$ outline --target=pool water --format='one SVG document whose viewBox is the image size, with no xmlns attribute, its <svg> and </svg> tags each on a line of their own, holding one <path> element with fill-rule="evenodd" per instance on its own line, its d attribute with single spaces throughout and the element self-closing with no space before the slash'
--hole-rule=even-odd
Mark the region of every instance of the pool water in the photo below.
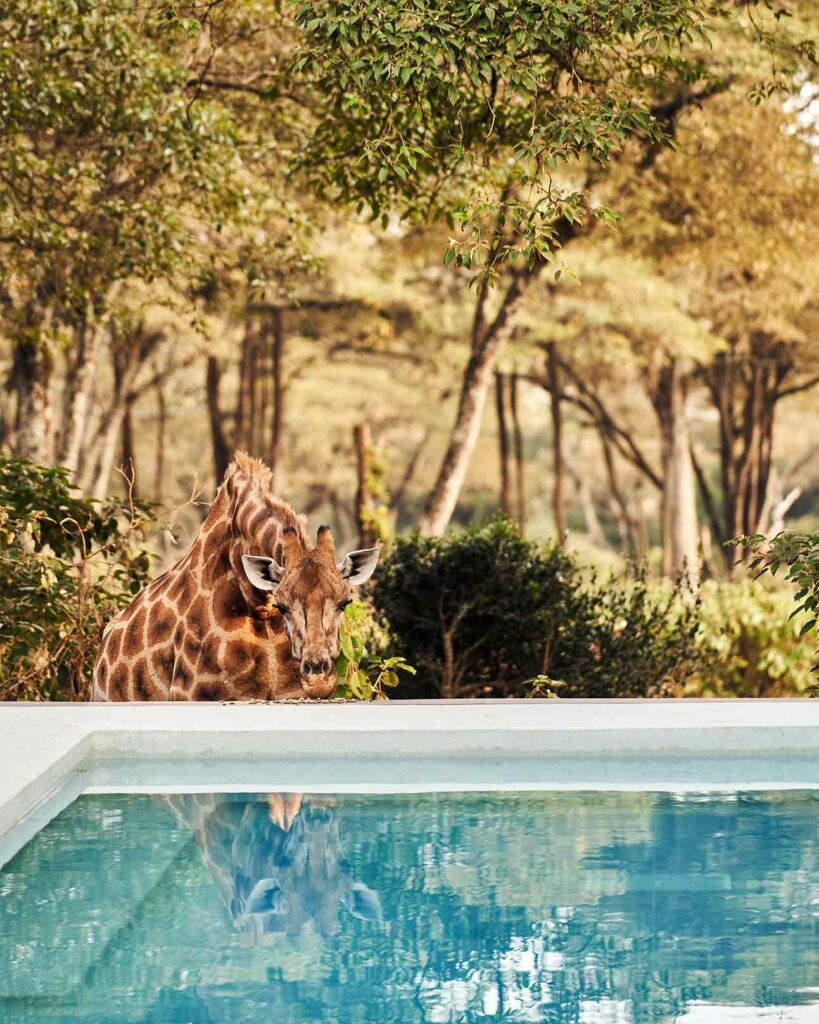
<svg viewBox="0 0 819 1024">
<path fill-rule="evenodd" d="M 819 1022 L 819 793 L 792 791 L 754 794 L 584 793 L 551 792 L 371 795 L 232 794 L 83 796 L 56 818 L 0 871 L 0 1022 L 33 1024 L 300 1024 L 534 1022 L 553 1024 L 726 1024 L 730 1021 Z"/>
</svg>

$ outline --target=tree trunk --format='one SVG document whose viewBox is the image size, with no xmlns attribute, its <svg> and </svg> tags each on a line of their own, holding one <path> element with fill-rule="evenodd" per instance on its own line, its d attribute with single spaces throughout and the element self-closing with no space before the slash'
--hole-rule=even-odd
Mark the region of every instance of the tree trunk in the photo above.
<svg viewBox="0 0 819 1024">
<path fill-rule="evenodd" d="M 125 419 L 129 411 L 130 401 L 128 396 L 136 376 L 136 366 L 125 364 L 114 354 L 115 393 L 112 405 L 104 417 L 96 452 L 96 458 L 90 484 L 90 495 L 97 500 L 104 500 L 109 488 L 110 479 L 116 460 L 118 442 L 122 442 Z"/>
<path fill-rule="evenodd" d="M 488 285 L 482 283 L 473 321 L 472 351 L 464 373 L 457 412 L 447 448 L 421 524 L 421 532 L 427 536 L 441 536 L 445 531 L 453 515 L 468 467 L 477 442 L 488 392 L 492 379 L 496 357 L 503 342 L 510 334 L 512 316 L 520 304 L 531 276 L 530 272 L 517 272 L 508 288 L 495 317 L 490 323 L 484 322 Z"/>
<path fill-rule="evenodd" d="M 510 378 L 510 407 L 513 429 L 513 443 L 516 483 L 516 493 L 517 519 L 521 532 L 525 532 L 526 521 L 525 468 L 522 433 L 519 414 L 519 376 L 514 371 Z"/>
<path fill-rule="evenodd" d="M 153 500 L 158 503 L 162 502 L 165 465 L 167 414 L 167 404 L 164 389 L 161 382 L 156 386 L 157 412 L 157 428 L 155 462 L 153 490 Z"/>
<path fill-rule="evenodd" d="M 97 500 L 104 499 L 108 491 L 111 475 L 116 459 L 117 450 L 127 409 L 125 401 L 120 399 L 108 413 L 105 419 L 97 449 L 97 455 L 94 472 L 91 478 L 90 491 L 91 497 Z"/>
<path fill-rule="evenodd" d="M 600 429 L 599 434 L 610 492 L 614 501 L 614 512 L 618 525 L 622 544 L 633 559 L 638 560 L 645 554 L 637 524 L 629 508 L 619 483 L 610 440 L 606 432 Z"/>
<path fill-rule="evenodd" d="M 207 361 L 206 393 L 212 444 L 212 449 L 216 487 L 218 487 L 224 477 L 232 456 L 232 447 L 228 442 L 224 426 L 225 415 L 221 410 L 219 390 L 220 392 L 221 372 L 217 359 L 211 355 Z"/>
<path fill-rule="evenodd" d="M 397 519 L 405 495 L 410 484 L 414 478 L 428 440 L 428 431 L 424 429 L 416 446 L 407 464 L 399 482 L 390 496 L 390 507 Z"/>
<path fill-rule="evenodd" d="M 790 392 L 781 388 L 783 381 L 793 369 L 793 361 L 787 344 L 758 331 L 749 340 L 749 352 L 743 355 L 738 339 L 731 339 L 728 350 L 717 355 L 712 363 L 701 367 L 714 406 L 719 414 L 720 460 L 723 506 L 722 527 L 718 540 L 725 542 L 737 536 L 759 532 L 765 524 L 771 466 L 775 412 L 778 401 Z M 728 568 L 734 568 L 740 560 L 742 549 L 735 545 L 724 549 Z"/>
<path fill-rule="evenodd" d="M 566 538 L 565 506 L 564 495 L 564 459 L 562 437 L 562 394 L 556 346 L 554 342 L 550 342 L 547 347 L 547 373 L 550 395 L 552 430 L 553 462 L 553 489 L 552 498 L 553 514 L 558 544 L 563 546 Z"/>
<path fill-rule="evenodd" d="M 499 478 L 499 503 L 502 514 L 506 517 L 512 517 L 511 502 L 508 434 L 505 411 L 505 379 L 503 373 L 495 370 L 495 385 L 496 409 L 498 432 Z"/>
<path fill-rule="evenodd" d="M 355 502 L 355 518 L 360 548 L 373 547 L 378 541 L 378 532 L 375 526 L 373 516 L 373 502 L 371 490 L 372 456 L 372 443 L 370 429 L 368 423 L 358 423 L 353 428 L 353 438 L 356 455 L 357 481 L 357 488 Z"/>
<path fill-rule="evenodd" d="M 249 313 L 245 321 L 245 327 L 242 343 L 239 378 L 239 386 L 236 405 L 234 440 L 234 444 L 236 448 L 246 449 L 252 447 L 253 421 L 252 409 L 254 389 L 253 380 L 253 359 L 255 343 L 254 323 Z"/>
<path fill-rule="evenodd" d="M 269 460 L 273 475 L 273 490 L 278 493 L 281 488 L 282 464 L 281 449 L 284 424 L 284 400 L 285 402 L 283 375 L 284 344 L 283 321 L 283 311 L 276 307 L 272 312 L 272 348 L 271 353 L 273 384 L 273 410 Z"/>
<path fill-rule="evenodd" d="M 98 365 L 103 338 L 103 328 L 88 315 L 77 333 L 77 353 L 73 371 L 66 383 L 69 393 L 67 397 L 63 439 L 59 454 L 61 463 L 68 469 L 74 478 L 79 473 L 83 445 L 88 429 L 88 422 L 91 411 Z"/>
<path fill-rule="evenodd" d="M 679 359 L 671 358 L 659 369 L 654 401 L 662 436 L 663 474 L 662 506 L 663 574 L 673 578 L 683 573 L 692 585 L 696 585 L 700 577 L 699 528 L 697 513 L 696 487 L 687 416 L 687 382 Z"/>
<path fill-rule="evenodd" d="M 128 479 L 132 495 L 137 496 L 137 482 L 136 461 L 133 432 L 132 409 L 130 403 L 124 412 L 121 429 L 121 464 Z"/>
<path fill-rule="evenodd" d="M 111 404 L 102 421 L 96 445 L 92 472 L 83 474 L 83 487 L 90 490 L 92 497 L 100 501 L 108 492 L 111 474 L 116 462 L 118 443 L 132 444 L 131 440 L 124 437 L 125 421 L 129 415 L 137 393 L 137 386 L 144 364 L 162 338 L 161 332 L 147 332 L 140 323 L 137 327 L 130 329 L 125 337 L 119 339 L 112 337 L 111 355 L 114 374 L 114 393 Z"/>
<path fill-rule="evenodd" d="M 594 545 L 601 548 L 607 548 L 609 545 L 596 509 L 594 498 L 587 473 L 583 472 L 573 465 L 568 453 L 564 453 L 564 462 L 566 473 L 573 483 L 584 520 L 585 532 Z"/>
<path fill-rule="evenodd" d="M 14 377 L 17 400 L 16 421 L 15 454 L 41 464 L 48 464 L 51 459 L 51 426 L 52 416 L 51 395 L 52 355 L 46 344 L 37 340 L 27 340 L 17 343 L 14 349 Z"/>
</svg>

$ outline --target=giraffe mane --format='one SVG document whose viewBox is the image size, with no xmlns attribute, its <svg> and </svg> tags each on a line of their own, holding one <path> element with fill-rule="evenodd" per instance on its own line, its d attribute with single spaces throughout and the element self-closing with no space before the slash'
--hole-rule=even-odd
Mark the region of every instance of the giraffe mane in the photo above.
<svg viewBox="0 0 819 1024">
<path fill-rule="evenodd" d="M 235 477 L 245 477 L 259 496 L 269 507 L 273 515 L 286 527 L 291 526 L 296 529 L 305 546 L 309 548 L 307 533 L 307 519 L 305 515 L 296 513 L 288 503 L 273 493 L 273 474 L 271 469 L 262 461 L 243 451 L 236 451 L 225 474 L 224 483 Z"/>
</svg>

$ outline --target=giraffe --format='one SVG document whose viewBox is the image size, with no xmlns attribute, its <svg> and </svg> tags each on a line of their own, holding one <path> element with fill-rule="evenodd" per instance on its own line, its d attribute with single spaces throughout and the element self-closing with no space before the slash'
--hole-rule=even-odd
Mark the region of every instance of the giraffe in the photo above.
<svg viewBox="0 0 819 1024">
<path fill-rule="evenodd" d="M 334 798 L 288 793 L 274 793 L 249 798 L 233 794 L 174 794 L 163 798 L 177 818 L 194 833 L 203 861 L 214 880 L 232 922 L 245 944 L 268 945 L 283 935 L 297 936 L 311 931 L 328 938 L 340 932 L 342 912 L 376 925 L 384 921 L 378 894 L 354 878 L 344 854 L 341 831 Z"/>
<path fill-rule="evenodd" d="M 106 626 L 94 671 L 92 699 L 114 701 L 190 700 L 237 700 L 329 697 L 337 683 L 333 661 L 339 652 L 339 627 L 344 608 L 352 600 L 352 588 L 367 581 L 376 567 L 379 547 L 352 551 L 337 563 L 330 528 L 320 526 L 315 547 L 309 548 L 305 518 L 272 494 L 270 468 L 244 453 L 236 454 L 196 539 L 185 556 L 138 595 L 135 600 Z"/>
</svg>

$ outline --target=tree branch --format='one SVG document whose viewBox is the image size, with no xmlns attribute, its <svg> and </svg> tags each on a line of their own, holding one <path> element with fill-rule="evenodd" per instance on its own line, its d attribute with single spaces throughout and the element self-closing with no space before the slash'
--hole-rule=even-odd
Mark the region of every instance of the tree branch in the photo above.
<svg viewBox="0 0 819 1024">
<path fill-rule="evenodd" d="M 804 382 L 792 386 L 788 388 L 778 389 L 774 394 L 774 401 L 778 401 L 787 397 L 810 390 L 819 384 L 819 375 Z"/>
</svg>

